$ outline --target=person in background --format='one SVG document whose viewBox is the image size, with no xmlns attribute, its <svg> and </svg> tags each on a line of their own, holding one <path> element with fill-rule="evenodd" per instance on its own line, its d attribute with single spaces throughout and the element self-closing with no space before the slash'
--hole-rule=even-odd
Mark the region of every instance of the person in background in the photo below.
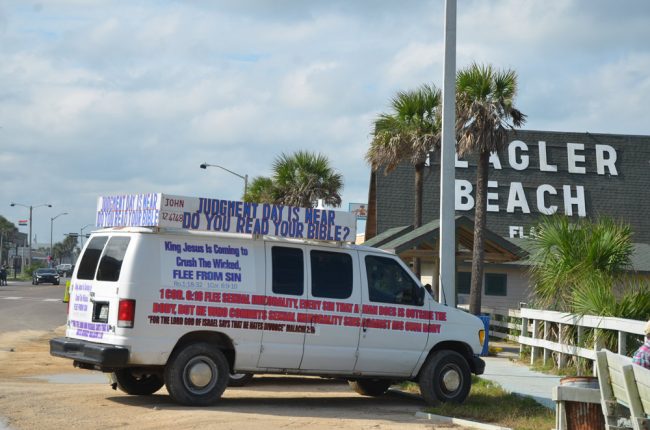
<svg viewBox="0 0 650 430">
<path fill-rule="evenodd" d="M 7 270 L 6 266 L 2 265 L 4 266 L 0 266 L 0 286 L 6 286 L 7 284 Z"/>
<path fill-rule="evenodd" d="M 646 325 L 644 330 L 645 336 L 644 343 L 635 353 L 633 357 L 633 363 L 634 363 L 643 367 L 650 369 L 650 319 Z"/>
</svg>

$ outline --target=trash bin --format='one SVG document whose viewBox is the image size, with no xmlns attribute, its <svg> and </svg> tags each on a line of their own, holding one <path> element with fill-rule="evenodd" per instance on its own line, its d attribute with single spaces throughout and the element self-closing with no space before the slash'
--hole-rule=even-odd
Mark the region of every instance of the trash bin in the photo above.
<svg viewBox="0 0 650 430">
<path fill-rule="evenodd" d="M 604 417 L 600 403 L 591 403 L 572 401 L 565 401 L 565 405 L 567 426 L 567 430 L 596 430 L 605 429 L 605 424 Z M 599 390 L 598 378 L 590 376 L 576 376 L 572 377 L 565 377 L 560 380 L 560 385 L 581 388 Z"/>
<path fill-rule="evenodd" d="M 483 356 L 487 356 L 489 351 L 489 342 L 490 320 L 490 315 L 488 314 L 481 314 L 479 317 L 483 322 L 485 330 L 485 340 L 484 342 L 482 351 L 480 355 Z"/>
</svg>

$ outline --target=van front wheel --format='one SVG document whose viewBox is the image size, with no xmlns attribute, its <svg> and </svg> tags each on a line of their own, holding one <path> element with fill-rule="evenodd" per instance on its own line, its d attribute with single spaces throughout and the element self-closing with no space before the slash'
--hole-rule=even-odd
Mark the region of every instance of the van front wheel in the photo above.
<svg viewBox="0 0 650 430">
<path fill-rule="evenodd" d="M 160 389 L 164 384 L 164 382 L 161 375 L 153 373 L 147 373 L 139 371 L 136 369 L 127 368 L 118 370 L 112 374 L 112 379 L 120 390 L 130 395 L 151 395 Z"/>
<path fill-rule="evenodd" d="M 428 358 L 420 374 L 419 380 L 420 390 L 423 397 L 427 404 L 433 406 L 446 402 L 453 403 L 462 403 L 466 398 L 469 393 L 471 386 L 471 374 L 469 366 L 464 357 L 455 351 L 445 350 L 441 350 L 436 352 Z"/>
<path fill-rule="evenodd" d="M 360 395 L 376 397 L 385 394 L 391 384 L 391 381 L 379 379 L 362 379 L 358 380 L 349 380 L 348 382 L 351 388 Z"/>
<path fill-rule="evenodd" d="M 222 352 L 215 346 L 202 342 L 188 345 L 176 351 L 170 358 L 165 370 L 165 384 L 172 399 L 181 404 L 189 406 L 208 406 L 217 403 L 229 382 L 229 366 L 226 358 Z"/>
</svg>

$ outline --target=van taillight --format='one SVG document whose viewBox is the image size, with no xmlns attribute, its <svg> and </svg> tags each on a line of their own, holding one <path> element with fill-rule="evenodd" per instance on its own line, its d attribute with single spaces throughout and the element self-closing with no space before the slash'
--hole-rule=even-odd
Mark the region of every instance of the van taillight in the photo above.
<svg viewBox="0 0 650 430">
<path fill-rule="evenodd" d="M 134 324 L 135 310 L 135 300 L 131 299 L 120 299 L 119 303 L 118 312 L 118 317 L 117 326 L 124 328 L 133 328 Z"/>
</svg>

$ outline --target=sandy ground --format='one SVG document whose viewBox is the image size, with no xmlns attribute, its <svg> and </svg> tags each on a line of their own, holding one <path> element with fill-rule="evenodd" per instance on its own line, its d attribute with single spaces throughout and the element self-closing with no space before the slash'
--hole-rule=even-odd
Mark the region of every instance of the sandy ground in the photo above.
<svg viewBox="0 0 650 430">
<path fill-rule="evenodd" d="M 415 418 L 414 413 L 426 407 L 421 399 L 391 391 L 380 398 L 370 398 L 357 395 L 344 383 L 320 378 L 258 377 L 247 387 L 227 389 L 220 405 L 207 408 L 193 408 L 180 406 L 171 402 L 164 388 L 152 396 L 129 396 L 111 389 L 107 382 L 99 382 L 102 374 L 73 368 L 70 360 L 50 357 L 48 339 L 63 335 L 63 326 L 52 332 L 25 331 L 0 334 L 0 429 L 103 429 L 126 428 L 149 429 L 253 429 L 260 430 L 280 428 L 339 429 L 416 429 L 450 428 Z"/>
</svg>

